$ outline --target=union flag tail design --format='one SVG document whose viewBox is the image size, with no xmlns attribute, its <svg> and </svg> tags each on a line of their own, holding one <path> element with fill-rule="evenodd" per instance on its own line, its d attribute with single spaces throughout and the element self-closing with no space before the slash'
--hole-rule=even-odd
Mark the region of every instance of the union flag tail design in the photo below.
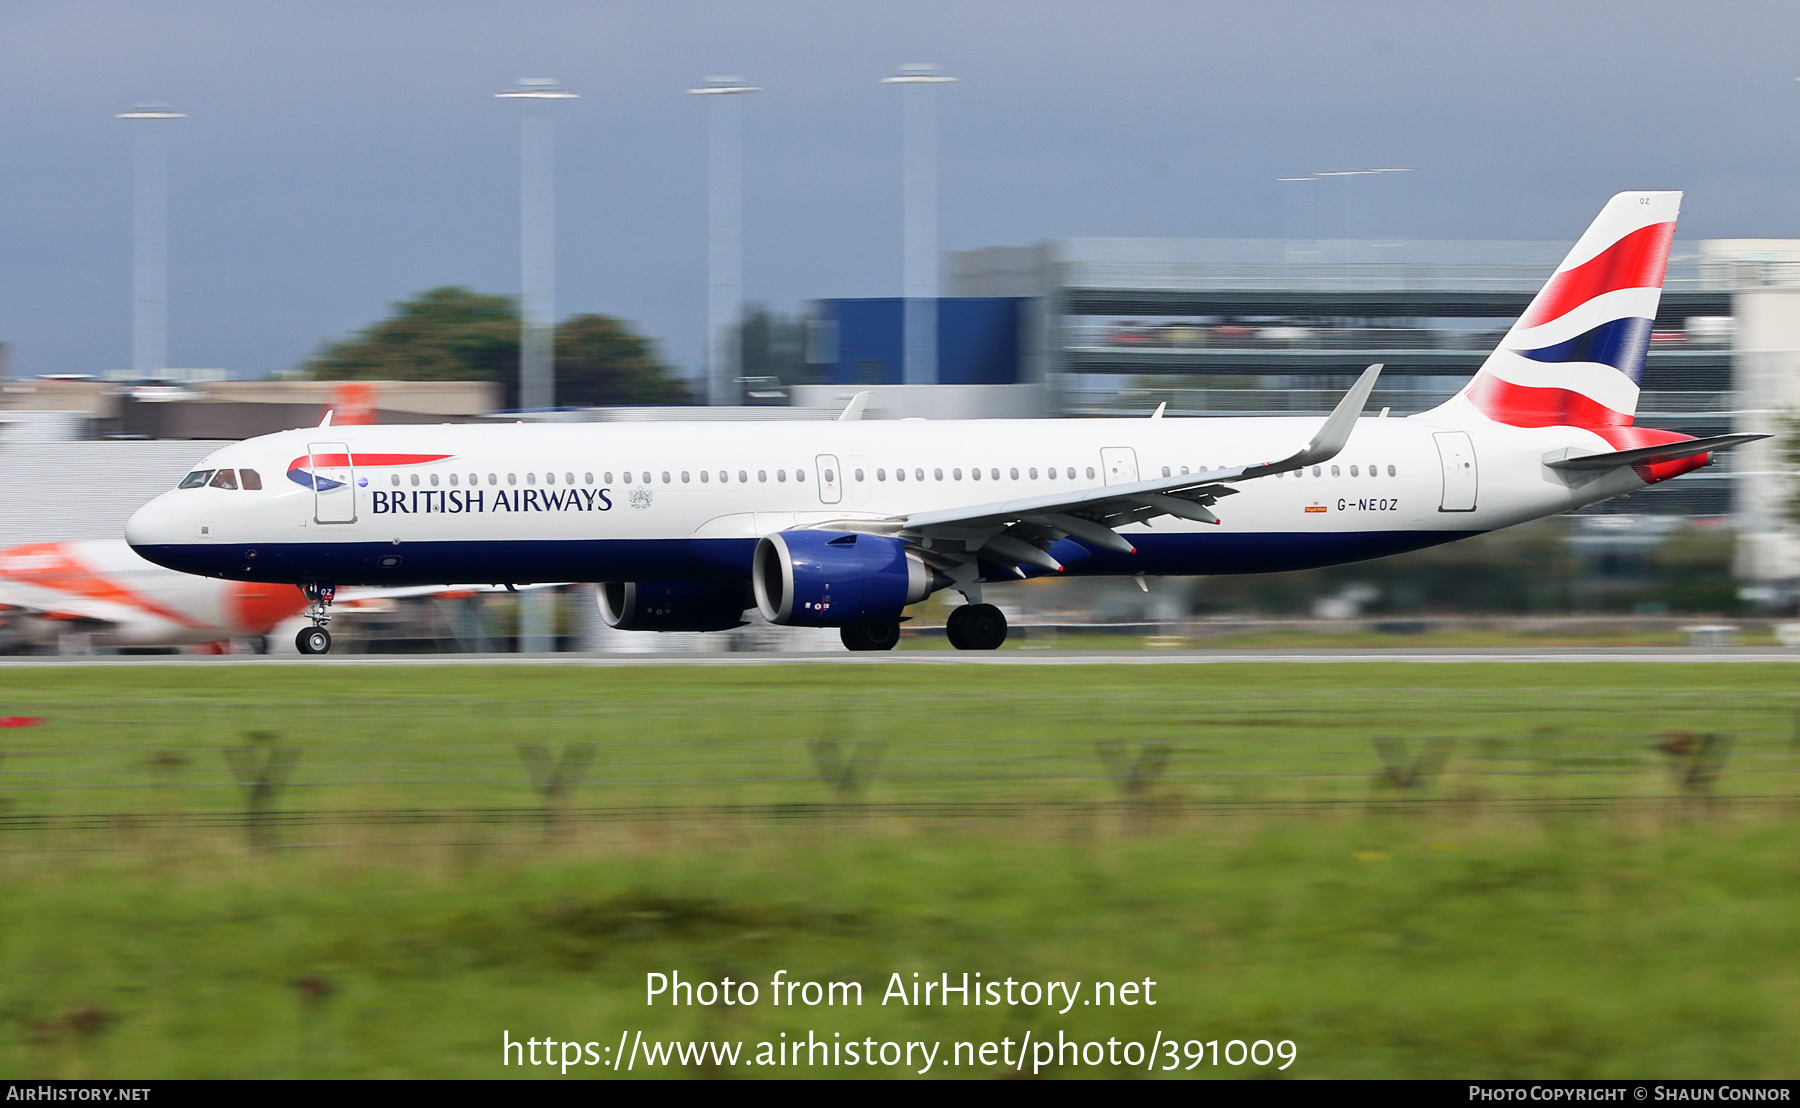
<svg viewBox="0 0 1800 1108">
<path fill-rule="evenodd" d="M 1573 426 L 1593 430 L 1612 440 L 1606 429 L 1632 426 L 1645 358 L 1658 305 L 1682 193 L 1669 191 L 1620 193 L 1611 199 L 1469 384 L 1445 409 L 1466 402 L 1491 421 L 1518 427 Z"/>
</svg>

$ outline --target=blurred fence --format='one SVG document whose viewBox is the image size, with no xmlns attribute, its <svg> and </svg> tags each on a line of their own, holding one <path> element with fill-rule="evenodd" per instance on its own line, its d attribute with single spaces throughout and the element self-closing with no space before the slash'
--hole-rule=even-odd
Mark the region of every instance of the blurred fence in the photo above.
<svg viewBox="0 0 1800 1108">
<path fill-rule="evenodd" d="M 129 698 L 11 703 L 15 721 L 42 723 L 0 731 L 0 855 L 127 848 L 149 836 L 287 847 L 381 841 L 450 843 L 542 834 L 575 827 L 773 827 L 879 821 L 924 827 L 1021 820 L 1035 829 L 1248 813 L 1539 813 L 1800 811 L 1800 693 L 1723 694 L 1594 690 L 1213 691 L 1205 674 L 1182 678 L 1190 686 L 1152 697 L 867 690 L 794 697 L 705 696 L 541 703 L 475 699 L 204 702 Z"/>
</svg>

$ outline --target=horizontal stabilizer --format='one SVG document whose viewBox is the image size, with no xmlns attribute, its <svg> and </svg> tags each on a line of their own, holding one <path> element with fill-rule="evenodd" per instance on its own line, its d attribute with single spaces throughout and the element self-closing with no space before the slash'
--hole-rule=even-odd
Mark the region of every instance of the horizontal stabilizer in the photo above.
<svg viewBox="0 0 1800 1108">
<path fill-rule="evenodd" d="M 1764 434 L 1726 434 L 1628 450 L 1548 460 L 1544 463 L 1551 468 L 1575 471 L 1608 469 L 1626 466 L 1660 463 L 1726 449 L 1772 436 Z"/>
</svg>

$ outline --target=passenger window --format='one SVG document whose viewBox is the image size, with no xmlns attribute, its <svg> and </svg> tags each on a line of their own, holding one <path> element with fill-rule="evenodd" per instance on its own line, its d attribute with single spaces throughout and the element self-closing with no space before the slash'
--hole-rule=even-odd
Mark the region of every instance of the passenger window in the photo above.
<svg viewBox="0 0 1800 1108">
<path fill-rule="evenodd" d="M 631 471 L 625 471 L 622 476 L 622 480 L 624 484 L 629 484 L 633 483 L 633 480 Z"/>
<path fill-rule="evenodd" d="M 827 468 L 824 472 L 824 480 L 828 483 L 832 482 L 835 478 L 833 469 Z"/>
<path fill-rule="evenodd" d="M 584 483 L 590 485 L 594 484 L 594 474 L 591 472 L 584 472 Z"/>
<path fill-rule="evenodd" d="M 777 482 L 785 482 L 787 478 L 785 469 L 780 469 L 776 470 Z"/>
<path fill-rule="evenodd" d="M 1010 479 L 1016 482 L 1019 478 L 1019 471 L 1015 466 L 1009 470 Z"/>
<path fill-rule="evenodd" d="M 669 471 L 662 471 L 662 481 L 665 485 L 671 483 L 671 475 Z"/>
<path fill-rule="evenodd" d="M 1355 477 L 1359 476 L 1359 467 L 1356 465 L 1350 465 L 1350 476 Z"/>
<path fill-rule="evenodd" d="M 943 471 L 940 467 L 933 470 L 935 479 L 939 481 L 943 480 Z"/>
<path fill-rule="evenodd" d="M 553 472 L 546 473 L 546 484 L 555 484 L 555 477 Z"/>
<path fill-rule="evenodd" d="M 178 485 L 179 489 L 186 489 L 204 487 L 215 471 L 209 470 L 196 470 L 186 475 Z"/>
<path fill-rule="evenodd" d="M 1067 467 L 1066 472 L 1067 478 L 1072 480 L 1076 478 L 1076 471 L 1074 467 Z M 1090 474 L 1091 476 L 1091 469 Z"/>
<path fill-rule="evenodd" d="M 719 471 L 719 479 L 721 483 L 729 483 L 729 475 L 728 471 Z"/>
<path fill-rule="evenodd" d="M 607 472 L 602 475 L 603 484 L 612 485 L 613 483 L 613 476 L 611 472 Z"/>
<path fill-rule="evenodd" d="M 914 475 L 914 479 L 917 481 L 924 481 L 924 472 L 922 468 L 915 468 Z"/>
<path fill-rule="evenodd" d="M 488 476 L 488 482 L 490 486 L 497 484 L 497 475 L 491 472 Z"/>
<path fill-rule="evenodd" d="M 516 474 L 508 472 L 507 479 L 509 486 L 518 484 Z"/>
<path fill-rule="evenodd" d="M 1094 480 L 1096 475 L 1094 467 L 1086 467 L 1086 478 L 1090 480 Z"/>
<path fill-rule="evenodd" d="M 796 471 L 795 478 L 797 482 L 804 482 L 806 479 L 806 470 L 801 469 Z"/>
<path fill-rule="evenodd" d="M 1000 473 L 998 468 L 990 468 L 990 480 L 1000 480 Z"/>
<path fill-rule="evenodd" d="M 1058 471 L 1055 467 L 1049 467 L 1046 472 L 1049 480 L 1056 480 Z"/>
<path fill-rule="evenodd" d="M 953 468 L 953 479 L 959 482 L 963 477 L 963 471 L 959 468 Z"/>
<path fill-rule="evenodd" d="M 864 470 L 859 468 L 854 471 L 854 478 L 856 482 L 861 483 L 865 481 Z M 827 475 L 829 477 L 829 471 Z"/>
<path fill-rule="evenodd" d="M 700 471 L 700 479 L 702 483 L 710 483 L 710 471 Z"/>
<path fill-rule="evenodd" d="M 231 469 L 222 469 L 217 471 L 209 484 L 213 487 L 226 490 L 236 490 L 238 487 L 235 470 Z"/>
<path fill-rule="evenodd" d="M 876 471 L 876 478 L 878 482 L 885 482 L 887 478 L 885 468 L 878 468 Z"/>
<path fill-rule="evenodd" d="M 768 480 L 767 471 L 759 470 L 758 473 L 758 478 L 759 482 L 764 483 Z"/>
<path fill-rule="evenodd" d="M 690 475 L 689 471 L 681 471 L 681 479 L 682 483 L 690 483 Z"/>
<path fill-rule="evenodd" d="M 1368 473 L 1370 477 L 1379 476 L 1379 467 L 1375 465 L 1370 465 L 1368 468 Z"/>
<path fill-rule="evenodd" d="M 571 473 L 565 473 L 565 483 L 572 485 L 574 483 L 574 475 Z M 590 477 L 589 483 L 591 483 L 591 474 Z"/>
<path fill-rule="evenodd" d="M 260 491 L 262 487 L 260 476 L 256 470 L 243 468 L 240 472 L 241 487 L 250 491 Z"/>
<path fill-rule="evenodd" d="M 902 468 L 897 468 L 895 472 L 895 480 L 898 482 L 904 482 L 906 479 L 906 471 Z"/>
<path fill-rule="evenodd" d="M 420 476 L 417 472 L 410 475 L 410 482 L 412 486 L 416 487 L 420 485 Z"/>
<path fill-rule="evenodd" d="M 1035 466 L 1028 469 L 1028 478 L 1034 481 L 1038 479 L 1038 470 Z"/>
<path fill-rule="evenodd" d="M 452 472 L 449 476 L 449 483 L 453 488 L 459 484 L 459 476 Z"/>
<path fill-rule="evenodd" d="M 1319 478 L 1322 474 L 1322 468 L 1315 465 L 1312 469 L 1312 475 Z"/>
<path fill-rule="evenodd" d="M 429 482 L 434 488 L 440 484 L 440 478 L 438 474 L 434 473 L 430 475 Z"/>
<path fill-rule="evenodd" d="M 1335 465 L 1331 465 L 1331 476 L 1338 477 L 1341 475 L 1339 466 Z"/>
<path fill-rule="evenodd" d="M 1392 465 L 1387 466 L 1387 473 L 1389 477 L 1397 476 L 1396 466 Z"/>
<path fill-rule="evenodd" d="M 535 473 L 529 471 L 526 475 L 526 481 L 527 485 L 535 485 L 536 482 Z M 417 479 L 415 475 L 414 480 L 416 484 Z"/>
<path fill-rule="evenodd" d="M 1188 466 L 1180 466 L 1180 473 L 1183 475 L 1187 475 L 1190 471 Z"/>
<path fill-rule="evenodd" d="M 398 487 L 401 483 L 401 476 L 397 473 L 392 474 L 390 479 L 391 485 Z"/>
<path fill-rule="evenodd" d="M 1171 469 L 1169 466 L 1162 466 L 1162 476 L 1166 478 L 1172 476 Z"/>
<path fill-rule="evenodd" d="M 747 471 L 739 471 L 738 480 L 739 478 L 740 483 L 748 483 Z"/>
</svg>

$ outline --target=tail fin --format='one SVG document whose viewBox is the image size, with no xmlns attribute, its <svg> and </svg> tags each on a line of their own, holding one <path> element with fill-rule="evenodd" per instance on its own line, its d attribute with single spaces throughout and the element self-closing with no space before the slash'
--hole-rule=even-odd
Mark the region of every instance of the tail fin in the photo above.
<svg viewBox="0 0 1800 1108">
<path fill-rule="evenodd" d="M 1477 417 L 1517 427 L 1572 426 L 1593 429 L 1630 426 L 1634 420 L 1644 362 L 1659 301 L 1682 193 L 1665 191 L 1620 193 L 1608 203 L 1467 386 L 1430 415 Z"/>
</svg>

